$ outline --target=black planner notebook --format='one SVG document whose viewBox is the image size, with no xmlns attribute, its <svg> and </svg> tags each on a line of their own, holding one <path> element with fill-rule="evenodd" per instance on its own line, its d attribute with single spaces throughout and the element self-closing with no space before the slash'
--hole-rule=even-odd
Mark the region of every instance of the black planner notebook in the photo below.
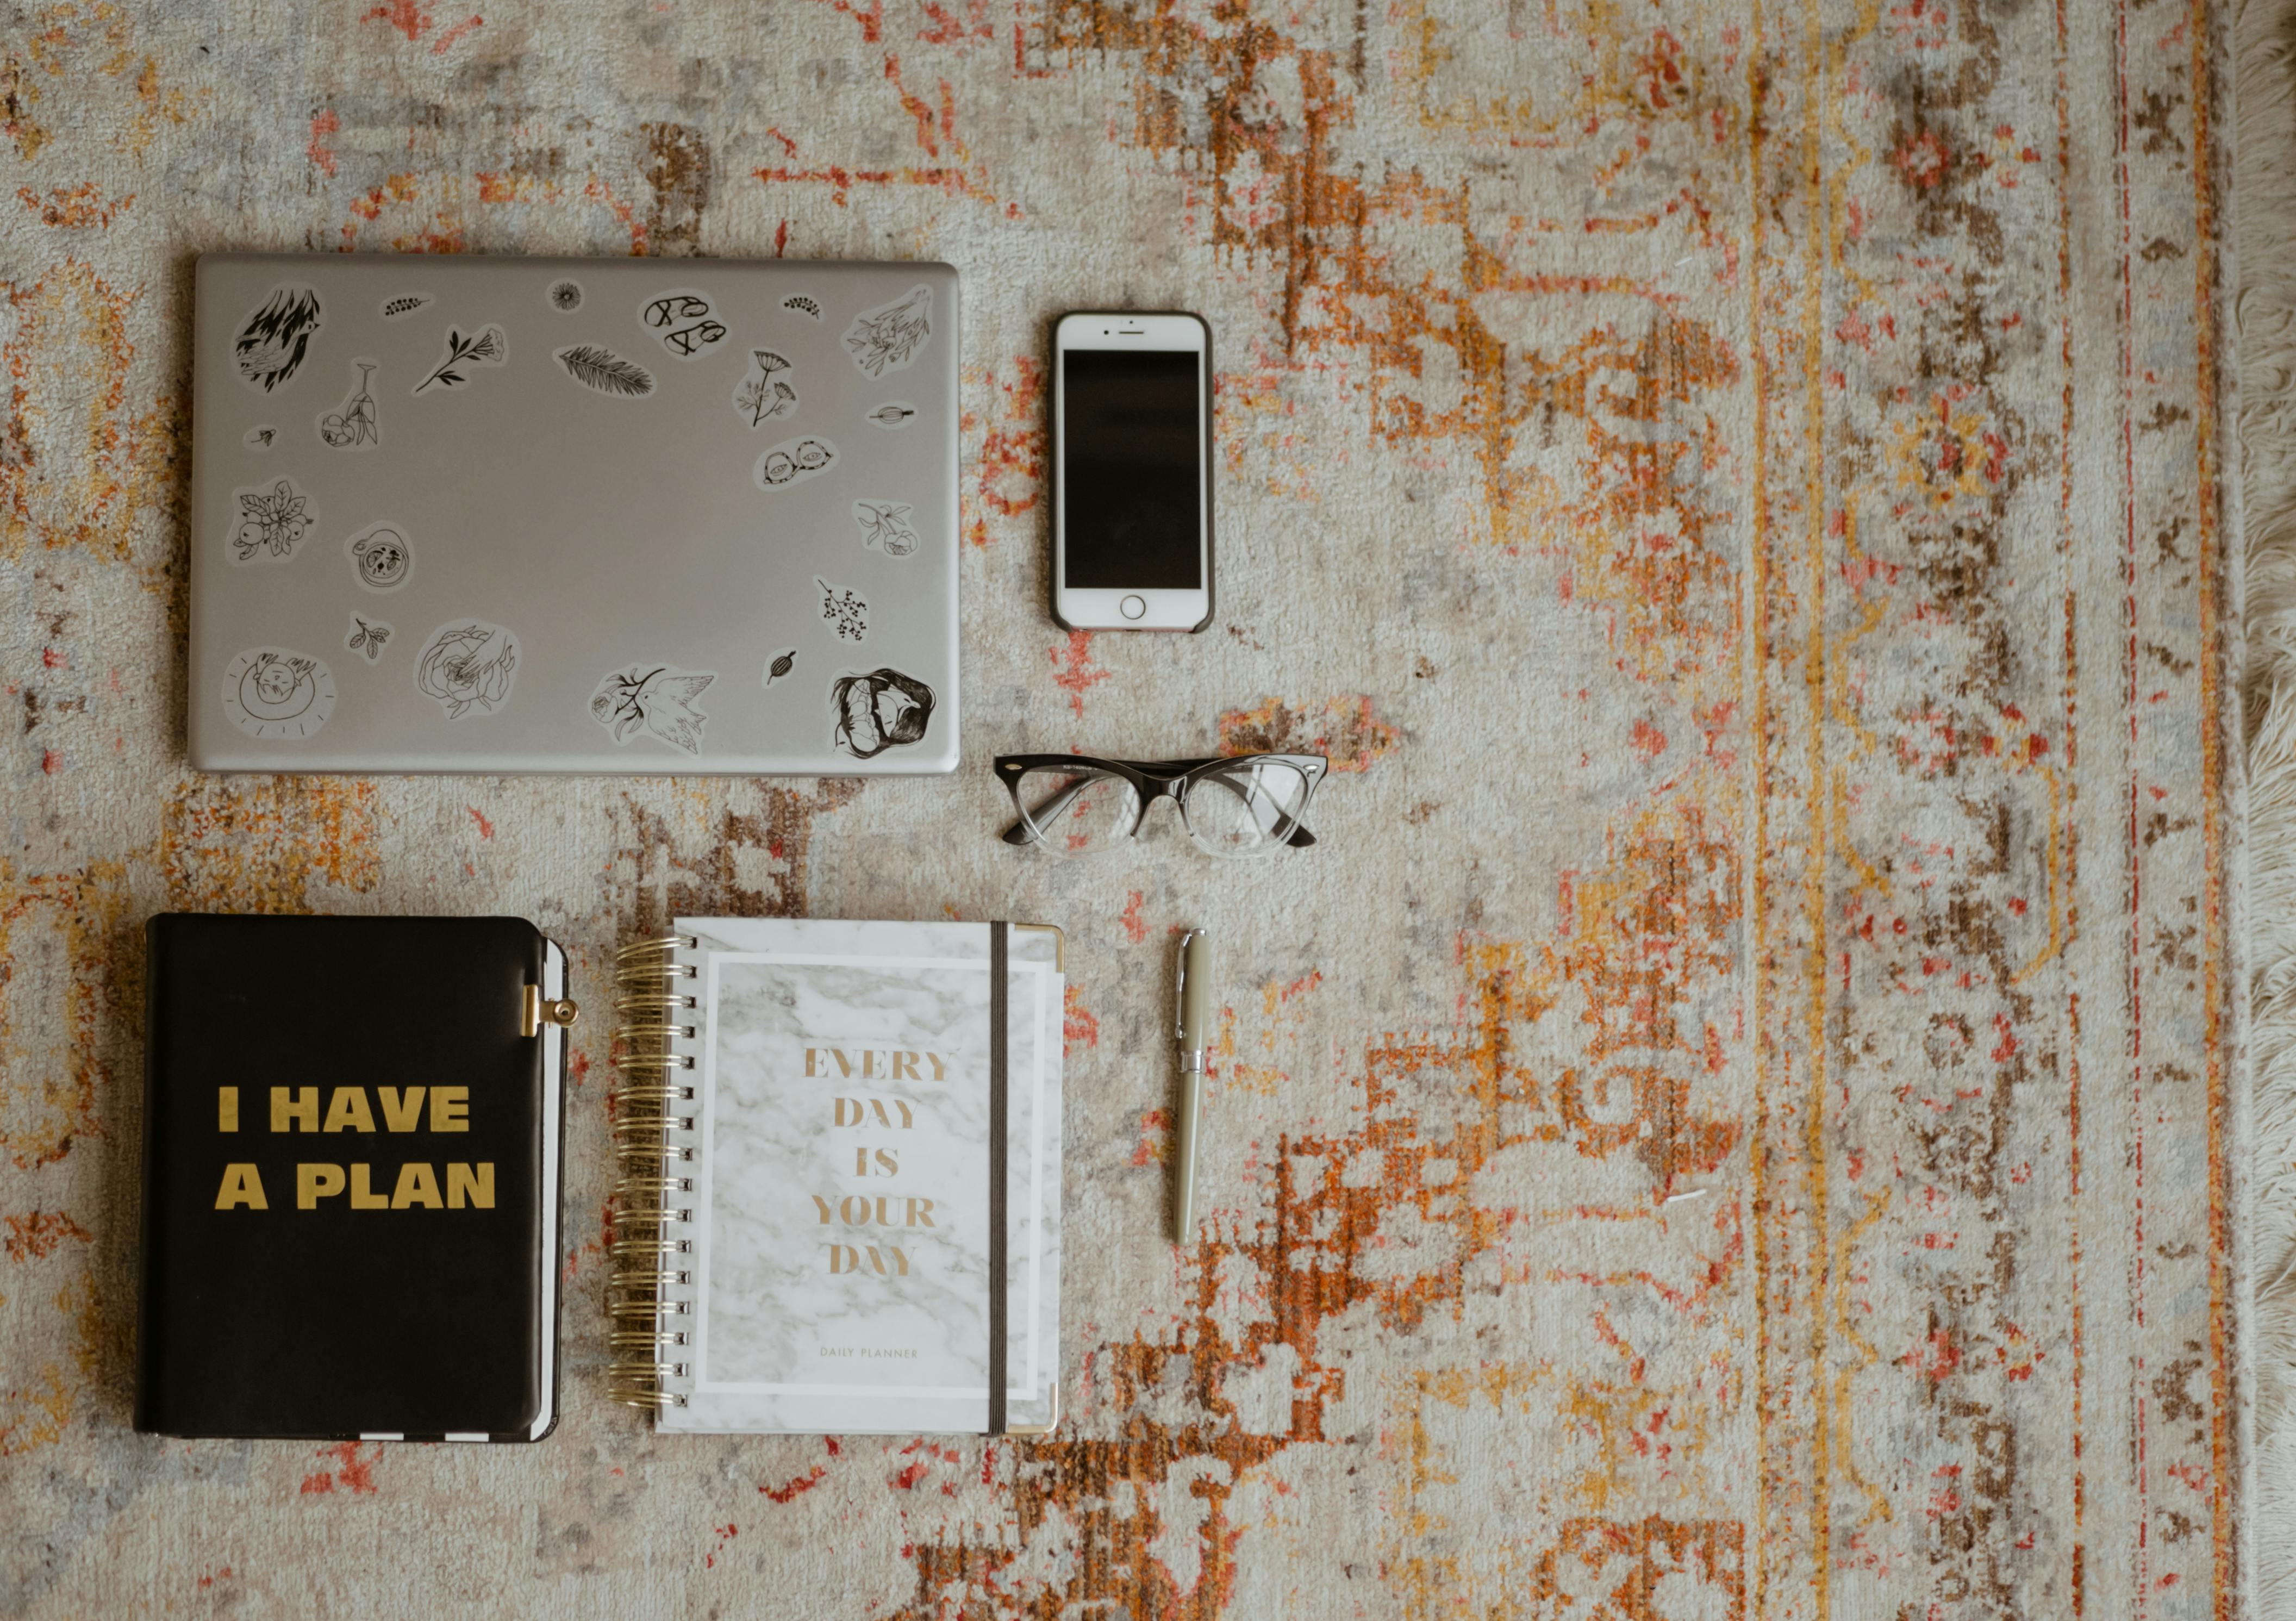
<svg viewBox="0 0 2296 1621">
<path fill-rule="evenodd" d="M 555 1423 L 561 1109 L 566 1046 L 563 954 L 531 924 L 518 919 L 263 917 L 163 914 L 147 924 L 146 1097 L 136 1428 L 178 1437 L 537 1440 Z"/>
</svg>

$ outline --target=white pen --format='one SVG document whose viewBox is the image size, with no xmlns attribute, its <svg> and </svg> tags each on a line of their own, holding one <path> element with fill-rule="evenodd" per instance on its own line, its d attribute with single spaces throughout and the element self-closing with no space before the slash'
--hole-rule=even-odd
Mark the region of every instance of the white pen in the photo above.
<svg viewBox="0 0 2296 1621">
<path fill-rule="evenodd" d="M 1178 1014 L 1176 1029 L 1181 1068 L 1174 1162 L 1174 1242 L 1184 1246 L 1193 1241 L 1196 1144 L 1212 1002 L 1211 950 L 1207 931 L 1193 929 L 1183 936 L 1179 954 Z"/>
</svg>

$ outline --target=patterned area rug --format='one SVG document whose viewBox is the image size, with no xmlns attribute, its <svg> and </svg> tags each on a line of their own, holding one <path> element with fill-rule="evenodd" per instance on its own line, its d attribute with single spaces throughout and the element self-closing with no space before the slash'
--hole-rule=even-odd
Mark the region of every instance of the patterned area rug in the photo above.
<svg viewBox="0 0 2296 1621">
<path fill-rule="evenodd" d="M 0 1165 L 0 1609 L 11 1614 L 1652 1617 L 2230 1615 L 2245 1584 L 2238 875 L 2224 13 L 2194 0 L 1235 4 L 1016 0 L 580 7 L 356 0 L 267 12 L 65 0 L 1 24 L 1 623 L 10 687 Z M 585 1025 L 571 1098 L 565 1420 L 537 1449 L 160 1443 L 130 1431 L 143 917 L 160 908 L 518 913 L 566 941 L 594 1007 L 613 945 L 680 912 L 1031 918 L 1070 934 L 1068 1420 L 1052 1440 L 661 1439 L 603 1397 L 606 1039 Z M 953 781 L 218 780 L 182 766 L 187 308 L 193 254 L 221 248 L 947 258 L 964 272 L 967 765 Z M 1218 334 L 1222 570 L 1218 623 L 1192 639 L 1059 634 L 1044 613 L 1045 332 L 1062 307 L 1195 307 Z M 1316 849 L 1241 875 L 1198 858 L 1168 822 L 1111 866 L 1043 862 L 1002 846 L 989 754 L 1021 748 L 1151 756 L 1310 744 L 1333 757 Z M 1201 1244 L 1163 1242 L 1170 941 L 1200 923 L 1226 942 Z"/>
</svg>

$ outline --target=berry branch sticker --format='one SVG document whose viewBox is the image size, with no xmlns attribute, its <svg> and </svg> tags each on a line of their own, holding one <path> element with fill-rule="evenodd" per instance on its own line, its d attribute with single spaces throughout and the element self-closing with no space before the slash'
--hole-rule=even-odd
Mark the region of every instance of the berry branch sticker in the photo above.
<svg viewBox="0 0 2296 1621">
<path fill-rule="evenodd" d="M 291 381 L 308 353 L 309 344 L 322 323 L 321 304 L 315 289 L 282 285 L 273 289 L 266 302 L 247 318 L 234 341 L 234 361 L 243 381 L 266 394 Z"/>
<path fill-rule="evenodd" d="M 920 283 L 898 299 L 861 313 L 842 337 L 857 367 L 871 379 L 910 365 L 931 336 L 931 289 Z"/>
<path fill-rule="evenodd" d="M 674 666 L 639 663 L 607 675 L 590 701 L 591 714 L 619 744 L 643 731 L 692 755 L 699 755 L 708 716 L 697 707 L 700 695 L 716 680 L 716 672 L 687 671 Z"/>
<path fill-rule="evenodd" d="M 236 563 L 261 561 L 286 561 L 316 520 L 318 515 L 308 496 L 299 490 L 290 479 L 283 478 L 269 487 L 234 490 L 239 513 L 230 538 Z"/>
<path fill-rule="evenodd" d="M 411 391 L 418 396 L 434 384 L 450 389 L 468 382 L 468 372 L 478 365 L 498 366 L 507 363 L 507 340 L 500 327 L 491 324 L 467 338 L 456 330 L 449 330 L 447 356 L 438 367 Z"/>
<path fill-rule="evenodd" d="M 857 643 L 866 638 L 868 604 L 865 599 L 853 590 L 832 585 L 816 576 L 816 584 L 823 593 L 821 618 L 834 626 L 838 637 Z"/>
<path fill-rule="evenodd" d="M 434 630 L 416 666 L 414 679 L 418 691 L 440 704 L 447 721 L 460 720 L 472 712 L 491 713 L 499 709 L 511 694 L 521 655 L 517 638 L 503 626 L 479 620 L 456 620 Z"/>
</svg>

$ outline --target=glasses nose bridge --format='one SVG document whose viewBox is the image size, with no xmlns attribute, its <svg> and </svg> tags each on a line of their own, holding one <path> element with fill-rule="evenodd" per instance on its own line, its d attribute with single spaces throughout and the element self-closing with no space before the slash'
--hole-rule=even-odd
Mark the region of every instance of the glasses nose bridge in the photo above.
<svg viewBox="0 0 2296 1621">
<path fill-rule="evenodd" d="M 1168 800 L 1175 806 L 1175 815 L 1180 815 L 1185 826 L 1185 811 L 1182 806 L 1185 779 L 1179 776 L 1163 777 L 1150 775 L 1140 791 L 1140 805 L 1134 829 L 1136 836 L 1146 824 L 1149 816 L 1158 800 Z"/>
</svg>

